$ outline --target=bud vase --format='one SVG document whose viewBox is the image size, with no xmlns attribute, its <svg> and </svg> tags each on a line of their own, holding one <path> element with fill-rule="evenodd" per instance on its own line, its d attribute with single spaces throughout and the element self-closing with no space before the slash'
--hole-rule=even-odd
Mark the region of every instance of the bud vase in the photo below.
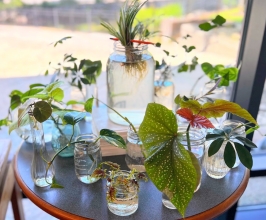
<svg viewBox="0 0 266 220">
<path fill-rule="evenodd" d="M 139 138 L 138 134 L 129 126 L 127 134 L 126 147 L 126 151 L 125 160 L 128 167 L 132 170 L 133 168 L 137 170 L 139 172 L 143 172 L 147 171 L 145 169 L 144 162 L 145 158 L 142 152 L 142 143 Z"/>
<path fill-rule="evenodd" d="M 133 44 L 125 47 L 119 42 L 115 42 L 114 47 L 114 52 L 109 57 L 107 64 L 107 95 L 108 99 L 107 101 L 108 105 L 130 120 L 135 125 L 139 125 L 143 120 L 147 104 L 154 101 L 154 73 L 155 67 L 153 58 L 147 51 L 148 47 L 147 45 Z M 110 120 L 118 124 L 127 125 L 125 121 L 112 110 L 108 108 L 108 115 Z"/>
<path fill-rule="evenodd" d="M 50 185 L 54 176 L 54 169 L 52 164 L 48 169 L 48 165 L 46 161 L 51 161 L 51 158 L 48 153 L 46 147 L 44 138 L 44 134 L 43 130 L 42 123 L 38 122 L 32 115 L 29 115 L 30 126 L 31 130 L 32 138 L 33 151 L 33 155 L 31 167 L 31 176 L 36 186 L 43 187 Z"/>
<path fill-rule="evenodd" d="M 200 167 L 202 167 L 202 162 L 204 154 L 205 135 L 203 131 L 199 129 L 190 128 L 189 133 L 190 143 L 191 151 L 195 156 L 198 160 Z M 188 146 L 186 133 L 187 127 L 183 126 L 179 126 L 178 128 L 178 132 L 182 132 L 182 135 L 179 140 L 182 145 L 188 150 Z M 162 197 L 162 201 L 165 207 L 169 208 L 170 209 L 176 209 L 176 208 L 171 202 L 165 194 L 163 192 Z M 194 192 L 196 192 L 199 190 L 201 183 L 201 179 L 200 179 Z"/>
</svg>

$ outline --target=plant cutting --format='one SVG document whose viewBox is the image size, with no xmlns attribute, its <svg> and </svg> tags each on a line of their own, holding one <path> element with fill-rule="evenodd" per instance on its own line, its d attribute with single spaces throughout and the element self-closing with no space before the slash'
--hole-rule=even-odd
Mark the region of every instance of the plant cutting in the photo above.
<svg viewBox="0 0 266 220">
<path fill-rule="evenodd" d="M 138 172 L 134 169 L 130 171 L 120 170 L 120 166 L 115 163 L 107 161 L 108 162 L 102 162 L 97 169 L 96 168 L 92 174 L 92 177 L 97 178 L 106 178 L 107 182 L 107 191 L 106 195 L 107 205 L 110 211 L 117 215 L 126 216 L 132 214 L 137 210 L 138 206 L 138 197 L 139 185 L 138 181 L 141 180 L 147 181 L 147 177 L 144 173 Z M 109 171 L 103 168 L 103 165 L 107 165 L 111 170 Z"/>
<path fill-rule="evenodd" d="M 46 164 L 45 173 L 42 173 L 44 179 L 48 185 L 49 185 L 53 188 L 63 187 L 57 183 L 53 176 L 52 182 L 46 179 L 48 173 L 57 155 L 73 144 L 77 143 L 81 143 L 85 141 L 74 141 L 75 125 L 79 122 L 85 117 L 85 113 L 83 112 L 74 111 L 70 109 L 62 109 L 56 106 L 56 103 L 62 104 L 62 100 L 64 96 L 63 90 L 59 88 L 62 82 L 57 81 L 50 84 L 39 90 L 34 94 L 26 96 L 28 98 L 32 98 L 39 99 L 25 107 L 24 111 L 19 113 L 18 120 L 13 122 L 9 127 L 9 132 L 11 132 L 19 127 L 30 123 L 30 117 L 33 121 L 32 126 L 33 134 L 39 134 L 39 137 L 33 136 L 33 140 L 40 140 L 43 136 L 38 131 L 39 127 L 34 125 L 43 122 L 49 118 L 57 115 L 63 123 L 72 126 L 72 133 L 66 145 L 56 152 L 54 156 L 50 159 L 45 158 L 42 154 L 42 150 L 45 147 L 44 140 L 39 143 L 34 143 L 34 145 L 40 148 L 38 152 L 43 160 Z M 123 148 L 125 147 L 125 143 L 122 137 L 118 135 L 113 131 L 106 129 L 102 129 L 98 138 L 96 141 L 101 138 L 105 139 L 109 143 Z"/>
</svg>

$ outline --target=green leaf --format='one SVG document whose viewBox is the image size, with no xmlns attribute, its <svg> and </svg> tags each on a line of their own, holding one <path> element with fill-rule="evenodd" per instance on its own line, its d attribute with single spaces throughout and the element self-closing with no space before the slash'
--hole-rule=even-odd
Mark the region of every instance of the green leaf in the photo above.
<svg viewBox="0 0 266 220">
<path fill-rule="evenodd" d="M 43 101 L 39 101 L 34 104 L 33 115 L 37 121 L 42 123 L 43 122 L 47 120 L 51 115 L 52 113 L 52 109 L 51 107 L 47 102 Z"/>
<path fill-rule="evenodd" d="M 219 15 L 218 14 L 215 18 L 215 19 L 212 20 L 213 23 L 217 25 L 222 26 L 226 21 L 226 19 Z"/>
<path fill-rule="evenodd" d="M 59 40 L 54 43 L 54 47 L 58 46 L 56 45 L 60 43 L 60 44 L 64 43 L 62 42 L 73 37 L 68 36 L 66 37 L 65 37 Z"/>
<path fill-rule="evenodd" d="M 84 105 L 85 103 L 85 102 L 73 100 L 69 100 L 66 104 L 67 105 L 80 104 Z"/>
<path fill-rule="evenodd" d="M 142 141 L 145 153 L 147 157 L 145 164 L 146 172 L 151 180 L 160 191 L 164 192 L 182 215 L 184 215 L 186 208 L 193 195 L 197 182 L 197 174 L 192 162 L 190 155 L 182 144 L 178 143 L 177 122 L 175 116 L 172 111 L 161 105 L 154 103 L 150 103 L 147 107 L 143 122 L 141 123 L 138 134 Z"/>
<path fill-rule="evenodd" d="M 225 147 L 224 154 L 224 160 L 226 165 L 230 168 L 232 168 L 234 166 L 236 159 L 236 155 L 235 150 L 231 142 L 229 141 L 228 141 Z"/>
<path fill-rule="evenodd" d="M 8 118 L 3 118 L 5 119 L 1 119 L 0 122 L 0 129 L 1 127 L 2 126 L 8 126 L 10 124 L 10 120 L 9 122 Z"/>
<path fill-rule="evenodd" d="M 186 45 L 181 46 L 184 48 L 187 53 L 191 52 L 194 48 L 195 49 L 197 48 L 194 46 L 187 47 Z"/>
<path fill-rule="evenodd" d="M 214 69 L 212 65 L 210 63 L 204 62 L 206 63 L 203 63 L 202 62 L 201 67 L 203 71 L 209 78 L 213 79 L 214 77 L 213 69 Z"/>
<path fill-rule="evenodd" d="M 209 22 L 206 22 L 201 24 L 200 23 L 199 28 L 204 31 L 208 31 L 216 27 L 216 26 L 211 25 Z"/>
<path fill-rule="evenodd" d="M 216 134 L 209 134 L 209 132 L 206 136 L 206 140 L 208 141 L 217 139 L 218 138 L 224 138 L 225 136 L 226 135 Z"/>
<path fill-rule="evenodd" d="M 30 98 L 34 98 L 36 94 L 40 93 L 40 92 L 44 90 L 41 88 L 37 89 L 39 88 L 34 88 L 32 89 L 31 89 L 27 91 L 24 93 L 23 94 L 21 97 L 21 101 L 24 102 L 28 99 Z"/>
<path fill-rule="evenodd" d="M 250 128 L 245 132 L 246 134 L 247 135 L 255 131 L 261 127 L 258 125 L 256 126 L 255 126 L 251 128 Z"/>
<path fill-rule="evenodd" d="M 48 70 L 46 70 L 44 74 L 46 77 L 49 73 Z"/>
<path fill-rule="evenodd" d="M 87 112 L 92 113 L 92 110 L 94 98 L 89 98 L 85 103 L 84 107 Z"/>
<path fill-rule="evenodd" d="M 101 129 L 100 132 L 100 137 L 109 143 L 117 147 L 124 149 L 126 149 L 126 144 L 123 138 L 114 131 L 107 129 Z"/>
<path fill-rule="evenodd" d="M 18 95 L 13 95 L 11 98 L 11 100 L 10 109 L 13 110 L 19 106 L 22 102 L 21 101 L 21 97 Z"/>
<path fill-rule="evenodd" d="M 189 67 L 188 65 L 184 63 L 184 64 L 181 65 L 178 69 L 178 73 L 185 72 L 187 72 Z"/>
<path fill-rule="evenodd" d="M 90 84 L 89 80 L 85 78 L 80 78 L 80 80 L 81 80 L 83 84 L 87 85 Z"/>
<path fill-rule="evenodd" d="M 36 87 L 46 87 L 46 85 L 39 83 L 34 83 L 36 84 L 32 84 L 28 87 L 30 87 L 30 89 L 32 89 Z"/>
<path fill-rule="evenodd" d="M 14 130 L 18 128 L 19 127 L 20 127 L 30 124 L 29 117 L 27 113 L 25 114 L 21 116 L 20 115 L 18 121 L 16 121 L 12 122 L 9 126 L 9 134 Z"/>
<path fill-rule="evenodd" d="M 64 93 L 62 89 L 61 88 L 57 88 L 53 90 L 52 90 L 50 94 L 50 98 L 51 96 L 54 100 L 59 102 L 63 100 L 64 96 Z"/>
<path fill-rule="evenodd" d="M 235 136 L 237 137 L 233 137 L 238 140 L 246 146 L 252 148 L 257 148 L 257 147 L 253 142 L 246 138 L 239 136 Z"/>
<path fill-rule="evenodd" d="M 208 150 L 208 156 L 210 157 L 217 153 L 221 147 L 224 141 L 224 138 L 219 138 L 215 140 L 210 144 L 210 146 Z"/>
<path fill-rule="evenodd" d="M 55 178 L 56 177 L 53 177 L 51 186 L 49 187 L 54 188 L 64 188 L 62 185 L 58 184 Z"/>
<path fill-rule="evenodd" d="M 18 90 L 13 90 L 10 94 L 9 96 L 11 97 L 15 95 L 16 95 L 20 96 L 24 93 Z"/>
<path fill-rule="evenodd" d="M 253 161 L 252 156 L 248 150 L 242 145 L 238 143 L 234 142 L 235 148 L 237 152 L 239 158 L 242 164 L 249 169 L 251 169 L 253 165 Z"/>
<path fill-rule="evenodd" d="M 55 82 L 48 84 L 43 91 L 45 93 L 49 93 L 55 89 L 60 87 L 63 83 L 62 81 L 55 81 Z"/>
<path fill-rule="evenodd" d="M 76 124 L 83 119 L 86 115 L 86 114 L 87 113 L 83 112 L 71 111 L 73 112 L 68 112 L 64 115 L 63 119 L 67 124 L 74 125 Z"/>
<path fill-rule="evenodd" d="M 157 42 L 155 45 L 155 47 L 161 47 L 161 43 Z"/>
<path fill-rule="evenodd" d="M 165 50 L 163 50 L 168 57 L 169 53 L 169 52 Z"/>
</svg>

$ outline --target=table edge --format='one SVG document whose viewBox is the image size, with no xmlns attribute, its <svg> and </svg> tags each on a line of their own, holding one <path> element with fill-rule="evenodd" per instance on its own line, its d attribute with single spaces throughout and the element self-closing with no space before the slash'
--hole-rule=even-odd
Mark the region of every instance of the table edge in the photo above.
<svg viewBox="0 0 266 220">
<path fill-rule="evenodd" d="M 82 217 L 62 210 L 50 204 L 39 197 L 27 187 L 23 180 L 20 176 L 17 167 L 17 162 L 18 152 L 17 152 L 14 159 L 14 172 L 16 180 L 23 193 L 24 193 L 26 197 L 30 199 L 33 203 L 46 212 L 51 215 L 60 219 L 69 220 L 74 220 L 72 219 L 79 220 L 92 220 L 94 219 L 86 218 Z"/>
<path fill-rule="evenodd" d="M 18 184 L 22 190 L 25 195 L 36 205 L 43 210 L 51 215 L 60 219 L 71 220 L 75 219 L 80 220 L 92 220 L 94 219 L 86 218 L 82 217 L 62 210 L 46 202 L 29 189 L 20 176 L 17 167 L 17 160 L 19 149 L 15 156 L 14 161 L 14 173 Z M 238 200 L 245 190 L 250 176 L 250 170 L 246 169 L 245 173 L 240 185 L 238 187 L 232 194 L 232 195 L 225 200 L 221 203 L 208 210 L 186 218 L 188 220 L 210 219 L 214 218 L 218 216 L 227 210 L 235 204 Z"/>
</svg>

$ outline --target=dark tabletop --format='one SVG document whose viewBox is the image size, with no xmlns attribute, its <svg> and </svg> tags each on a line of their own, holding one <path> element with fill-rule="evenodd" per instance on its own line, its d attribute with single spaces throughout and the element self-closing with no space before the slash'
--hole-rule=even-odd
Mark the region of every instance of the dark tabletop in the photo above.
<svg viewBox="0 0 266 220">
<path fill-rule="evenodd" d="M 74 161 L 73 157 L 67 158 L 57 157 L 54 163 L 57 181 L 65 187 L 61 189 L 42 188 L 35 186 L 31 178 L 30 170 L 32 155 L 32 145 L 25 142 L 22 146 L 17 155 L 15 165 L 15 172 L 16 178 L 25 195 L 33 201 L 37 205 L 44 210 L 54 216 L 61 219 L 74 219 L 83 218 L 104 220 L 107 219 L 128 219 L 149 220 L 178 219 L 182 217 L 177 210 L 171 210 L 164 207 L 162 203 L 162 195 L 150 181 L 146 182 L 140 182 L 139 203 L 139 208 L 133 215 L 126 217 L 120 217 L 113 214 L 108 210 L 106 200 L 106 180 L 99 180 L 98 182 L 88 185 L 81 182 L 76 177 L 74 169 Z M 239 167 L 231 170 L 223 179 L 218 180 L 210 178 L 203 170 L 201 186 L 199 190 L 195 193 L 186 211 L 186 217 L 190 217 L 198 219 L 195 215 L 202 214 L 206 220 L 208 216 L 215 217 L 233 205 L 236 200 L 242 195 L 248 181 L 249 173 L 241 164 Z M 127 169 L 124 159 L 124 155 L 120 156 L 104 157 L 103 159 L 119 163 L 122 169 Z M 51 148 L 50 143 L 46 147 Z M 64 212 L 64 215 L 59 214 Z"/>
</svg>

